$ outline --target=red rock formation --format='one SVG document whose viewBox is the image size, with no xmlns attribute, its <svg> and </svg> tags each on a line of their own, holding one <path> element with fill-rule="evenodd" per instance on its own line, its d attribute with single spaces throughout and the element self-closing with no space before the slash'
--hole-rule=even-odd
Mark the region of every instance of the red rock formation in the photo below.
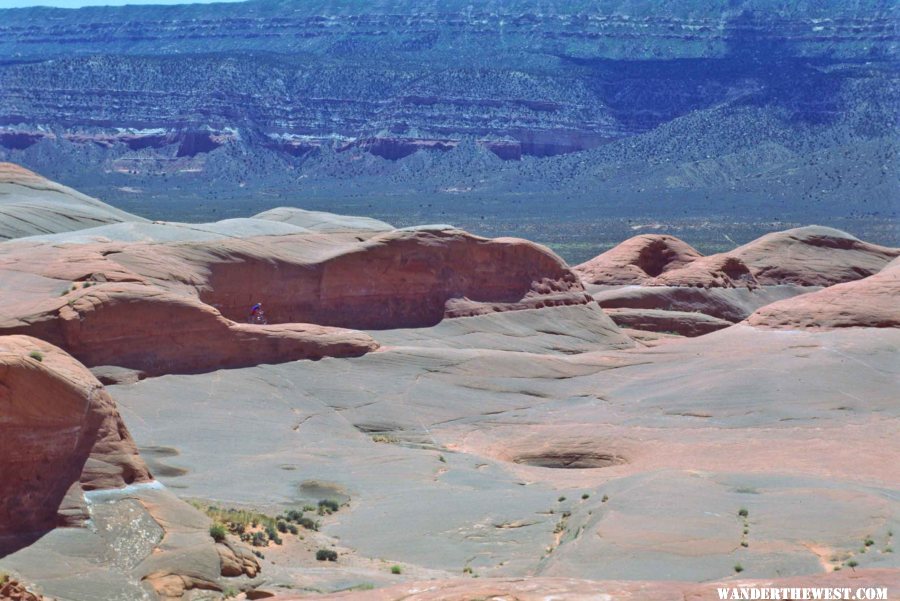
<svg viewBox="0 0 900 601">
<path fill-rule="evenodd" d="M 838 230 L 817 226 L 811 226 L 769 234 L 729 252 L 705 257 L 680 240 L 671 236 L 643 235 L 630 239 L 574 269 L 586 283 L 610 285 L 627 284 L 682 286 L 725 287 L 789 284 L 808 286 L 825 286 L 855 280 L 876 273 L 895 257 L 900 256 L 900 250 L 867 243 Z"/>
<path fill-rule="evenodd" d="M 611 285 L 626 284 L 643 284 L 669 271 L 681 268 L 702 256 L 698 251 L 676 237 L 665 235 L 644 234 L 631 238 L 593 259 L 573 268 L 585 283 Z"/>
<path fill-rule="evenodd" d="M 15 580 L 11 580 L 0 574 L 0 601 L 43 601 L 44 597 L 40 595 L 28 591 L 26 587 Z"/>
<path fill-rule="evenodd" d="M 374 340 L 362 333 L 323 327 L 334 326 L 366 329 L 429 326 L 442 319 L 488 312 L 592 302 L 578 279 L 560 259 L 542 247 L 523 240 L 478 238 L 457 230 L 440 231 L 392 231 L 361 241 L 351 234 L 305 234 L 171 244 L 117 243 L 63 246 L 17 243 L 0 250 L 0 275 L 26 272 L 45 281 L 95 283 L 60 294 L 0 293 L 0 301 L 12 315 L 0 316 L 0 333 L 32 334 L 64 347 L 89 366 L 116 365 L 141 370 L 148 374 L 183 373 L 323 356 L 356 356 L 377 348 Z M 255 302 L 262 302 L 272 325 L 263 327 L 239 324 Z"/>
<path fill-rule="evenodd" d="M 879 273 L 860 280 L 835 285 L 816 292 L 769 304 L 757 310 L 746 320 L 750 325 L 771 328 L 830 328 L 857 327 L 900 327 L 900 263 L 896 259 Z"/>
<path fill-rule="evenodd" d="M 82 517 L 77 510 L 81 490 L 117 488 L 132 483 L 149 481 L 151 477 L 117 411 L 113 400 L 94 377 L 71 356 L 46 342 L 24 336 L 0 336 L 0 421 L 3 431 L 0 441 L 0 532 L 0 538 L 30 534 L 53 528 L 61 521 L 69 522 Z M 65 516 L 59 516 L 60 506 L 66 504 Z"/>
<path fill-rule="evenodd" d="M 900 256 L 900 249 L 884 247 L 864 242 L 844 232 L 831 228 L 816 226 L 809 226 L 769 234 L 727 253 L 747 265 L 761 285 L 786 284 L 796 284 L 810 286 L 826 286 L 860 279 L 877 273 L 896 257 Z"/>
<path fill-rule="evenodd" d="M 710 288 L 726 288 L 743 287 L 754 288 L 759 284 L 746 264 L 736 257 L 726 254 L 718 254 L 696 259 L 682 267 L 669 270 L 647 282 L 648 285 L 661 286 L 688 286 Z"/>
<path fill-rule="evenodd" d="M 138 370 L 149 376 L 171 373 L 188 373 L 302 359 L 317 359 L 327 356 L 359 356 L 377 348 L 377 343 L 363 332 L 305 324 L 291 324 L 258 326 L 234 323 L 222 317 L 218 311 L 194 298 L 175 294 L 145 285 L 109 283 L 71 292 L 52 323 L 54 329 L 42 329 L 43 336 L 62 345 L 88 366 L 115 365 Z"/>
</svg>

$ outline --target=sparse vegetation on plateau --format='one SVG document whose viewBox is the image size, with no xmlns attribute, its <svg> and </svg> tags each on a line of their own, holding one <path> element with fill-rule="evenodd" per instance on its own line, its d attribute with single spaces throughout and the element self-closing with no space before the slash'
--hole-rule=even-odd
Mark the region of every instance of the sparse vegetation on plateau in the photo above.
<svg viewBox="0 0 900 601">
<path fill-rule="evenodd" d="M 42 362 L 44 357 L 43 353 L 42 353 L 38 351 L 33 351 L 29 353 L 29 357 L 39 362 Z"/>
</svg>

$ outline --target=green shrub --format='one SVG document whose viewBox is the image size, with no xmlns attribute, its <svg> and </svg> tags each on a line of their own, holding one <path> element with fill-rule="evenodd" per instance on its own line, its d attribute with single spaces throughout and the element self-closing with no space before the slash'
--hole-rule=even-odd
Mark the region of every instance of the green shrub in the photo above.
<svg viewBox="0 0 900 601">
<path fill-rule="evenodd" d="M 859 565 L 857 561 L 852 559 L 848 561 L 847 560 L 846 564 L 848 567 L 853 568 L 857 567 Z"/>
<path fill-rule="evenodd" d="M 609 500 L 609 496 L 604 494 L 601 500 L 601 502 L 605 503 Z"/>
<path fill-rule="evenodd" d="M 41 352 L 37 351 L 33 351 L 29 353 L 29 357 L 39 362 L 42 362 L 44 356 Z"/>
<path fill-rule="evenodd" d="M 265 532 L 268 539 L 278 545 L 281 545 L 283 541 L 280 537 L 276 528 L 270 525 L 265 527 Z"/>
<path fill-rule="evenodd" d="M 297 522 L 303 517 L 303 513 L 301 511 L 293 510 L 289 510 L 286 514 L 287 520 L 293 522 Z"/>
<path fill-rule="evenodd" d="M 288 531 L 288 526 L 286 522 L 280 520 L 276 522 L 276 527 L 279 533 L 287 533 Z"/>
<path fill-rule="evenodd" d="M 747 547 L 749 546 L 749 543 L 746 541 L 741 541 L 741 546 L 746 548 Z"/>
<path fill-rule="evenodd" d="M 391 573 L 395 575 L 399 575 L 402 573 L 402 569 L 400 565 L 395 565 L 391 567 Z"/>
<path fill-rule="evenodd" d="M 334 562 L 337 561 L 338 555 L 336 551 L 327 549 L 319 549 L 316 553 L 316 559 L 319 561 L 330 561 Z"/>
<path fill-rule="evenodd" d="M 265 533 L 261 531 L 258 531 L 252 534 L 251 545 L 259 547 L 264 547 L 268 545 L 268 539 Z"/>
<path fill-rule="evenodd" d="M 303 512 L 307 512 L 316 511 L 316 507 L 308 504 L 303 506 L 302 510 Z"/>
<path fill-rule="evenodd" d="M 745 508 L 741 508 L 738 513 L 738 516 L 743 517 L 748 517 L 749 513 L 747 509 Z"/>
<path fill-rule="evenodd" d="M 736 564 L 735 563 L 734 570 L 737 574 L 738 573 L 742 572 L 744 569 L 740 563 Z"/>
<path fill-rule="evenodd" d="M 874 541 L 875 542 L 872 538 L 867 537 L 864 541 L 864 545 L 867 547 L 874 545 Z"/>
<path fill-rule="evenodd" d="M 339 511 L 339 505 L 337 501 L 328 499 L 318 501 L 318 510 L 320 514 L 324 512 L 331 513 Z"/>
<path fill-rule="evenodd" d="M 565 496 L 561 496 L 558 498 L 558 502 L 563 502 L 567 499 L 566 498 Z"/>
<path fill-rule="evenodd" d="M 225 540 L 227 534 L 227 530 L 223 524 L 219 523 L 215 523 L 210 526 L 209 531 L 210 536 L 217 542 L 221 542 Z"/>
<path fill-rule="evenodd" d="M 586 500 L 590 498 L 590 494 L 589 493 L 585 493 L 581 495 L 582 500 Z"/>
<path fill-rule="evenodd" d="M 298 521 L 298 525 L 308 530 L 318 531 L 319 527 L 319 522 L 307 517 L 303 517 Z"/>
</svg>

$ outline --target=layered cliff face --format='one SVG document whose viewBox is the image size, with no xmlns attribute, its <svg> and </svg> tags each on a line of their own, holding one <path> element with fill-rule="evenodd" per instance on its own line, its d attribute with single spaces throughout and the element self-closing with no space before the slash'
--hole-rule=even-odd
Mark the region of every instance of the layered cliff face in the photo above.
<svg viewBox="0 0 900 601">
<path fill-rule="evenodd" d="M 49 530 L 60 524 L 71 524 L 87 519 L 82 491 L 118 488 L 130 484 L 150 481 L 151 477 L 117 411 L 115 403 L 95 378 L 72 357 L 47 342 L 25 336 L 2 336 L 0 340 L 0 400 L 3 434 L 0 438 L 0 465 L 3 476 L 0 480 L 0 553 L 17 538 Z"/>
<path fill-rule="evenodd" d="M 147 201 L 166 205 L 174 186 L 206 201 L 198 206 L 165 208 L 168 218 L 211 220 L 225 198 L 255 203 L 261 189 L 277 193 L 304 185 L 325 209 L 354 197 L 356 184 L 379 194 L 369 213 L 381 217 L 410 213 L 390 206 L 414 190 L 410 203 L 438 200 L 433 215 L 404 223 L 438 221 L 443 209 L 476 218 L 486 210 L 478 202 L 458 208 L 457 198 L 551 201 L 577 215 L 607 216 L 610 204 L 630 217 L 659 207 L 678 215 L 726 202 L 756 219 L 784 218 L 787 210 L 830 224 L 836 204 L 851 202 L 863 219 L 884 219 L 886 188 L 897 185 L 879 169 L 897 150 L 885 133 L 896 123 L 893 57 L 895 7 L 886 2 L 832 3 L 794 7 L 766 0 L 723 8 L 720 3 L 686 3 L 663 8 L 648 2 L 613 3 L 561 2 L 424 3 L 404 0 L 363 3 L 254 1 L 222 6 L 95 8 L 74 12 L 46 9 L 4 11 L 0 20 L 0 48 L 9 59 L 0 65 L 0 155 L 96 194 L 104 187 L 121 206 L 162 217 Z M 520 236 L 530 219 L 504 232 L 478 229 L 459 219 L 450 220 L 478 233 Z M 686 191 L 676 205 L 660 199 Z"/>
</svg>

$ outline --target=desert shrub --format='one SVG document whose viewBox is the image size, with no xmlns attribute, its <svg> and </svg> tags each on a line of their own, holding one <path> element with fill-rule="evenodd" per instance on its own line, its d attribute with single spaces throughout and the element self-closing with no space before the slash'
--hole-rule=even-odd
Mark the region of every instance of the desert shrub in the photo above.
<svg viewBox="0 0 900 601">
<path fill-rule="evenodd" d="M 609 500 L 609 496 L 604 494 L 601 500 L 601 502 L 605 503 Z"/>
<path fill-rule="evenodd" d="M 563 502 L 567 499 L 566 498 L 565 496 L 561 496 L 558 498 L 558 502 Z"/>
<path fill-rule="evenodd" d="M 327 549 L 319 549 L 316 553 L 316 559 L 319 561 L 337 561 L 338 556 L 336 551 Z"/>
<path fill-rule="evenodd" d="M 301 511 L 293 510 L 288 510 L 286 514 L 287 521 L 293 522 L 297 522 L 303 517 L 303 513 Z"/>
<path fill-rule="evenodd" d="M 282 540 L 280 537 L 276 528 L 270 525 L 265 527 L 265 532 L 268 539 L 278 545 L 282 544 Z"/>
<path fill-rule="evenodd" d="M 403 572 L 401 566 L 397 565 L 393 565 L 391 568 L 391 573 L 395 575 L 399 575 Z"/>
<path fill-rule="evenodd" d="M 223 524 L 219 523 L 215 523 L 210 526 L 209 531 L 210 536 L 217 542 L 221 542 L 225 540 L 227 534 L 227 530 Z"/>
<path fill-rule="evenodd" d="M 288 527 L 289 532 L 294 535 L 297 535 L 299 531 L 296 525 L 292 524 L 289 524 Z"/>
<path fill-rule="evenodd" d="M 586 493 L 585 493 L 581 495 L 582 500 L 586 500 L 590 498 L 590 494 Z"/>
<path fill-rule="evenodd" d="M 320 514 L 324 512 L 331 513 L 339 511 L 339 505 L 337 501 L 329 499 L 320 500 L 318 504 L 318 509 Z"/>
<path fill-rule="evenodd" d="M 33 351 L 29 353 L 29 357 L 39 362 L 42 362 L 44 357 L 42 353 L 38 351 Z"/>
<path fill-rule="evenodd" d="M 308 530 L 318 531 L 319 527 L 319 522 L 313 520 L 307 517 L 304 517 L 299 520 L 298 525 Z"/>
<path fill-rule="evenodd" d="M 747 509 L 745 508 L 741 508 L 738 513 L 739 516 L 742 517 L 748 517 L 749 513 Z"/>
<path fill-rule="evenodd" d="M 286 522 L 280 520 L 276 522 L 276 527 L 279 533 L 287 533 L 288 531 L 288 526 Z"/>
<path fill-rule="evenodd" d="M 736 564 L 735 563 L 734 570 L 737 574 L 738 573 L 742 572 L 744 569 L 740 563 Z"/>
<path fill-rule="evenodd" d="M 253 533 L 251 540 L 251 545 L 259 547 L 264 547 L 268 545 L 268 539 L 265 533 L 261 531 L 256 531 L 258 532 Z"/>
<path fill-rule="evenodd" d="M 857 567 L 859 565 L 857 561 L 852 559 L 848 561 L 847 560 L 846 564 L 848 567 L 853 568 Z"/>
</svg>

